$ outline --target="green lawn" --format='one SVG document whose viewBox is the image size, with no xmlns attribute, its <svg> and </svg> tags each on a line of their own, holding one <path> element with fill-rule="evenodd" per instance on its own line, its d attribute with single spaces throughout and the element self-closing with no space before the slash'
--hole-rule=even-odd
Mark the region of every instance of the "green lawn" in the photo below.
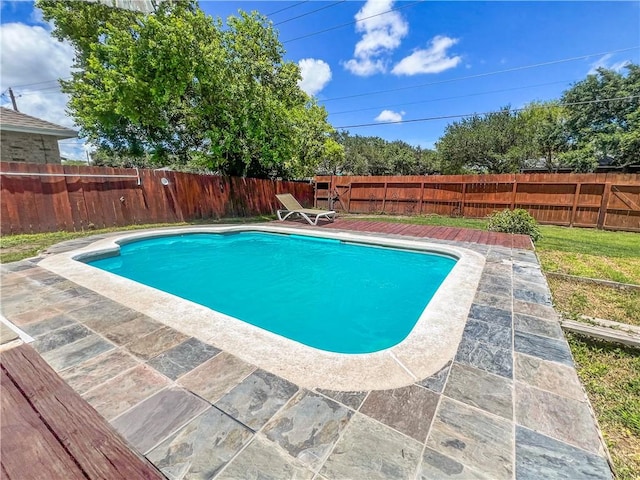
<svg viewBox="0 0 640 480">
<path fill-rule="evenodd" d="M 567 336 L 577 368 L 578 375 L 586 390 L 597 417 L 615 467 L 617 478 L 621 480 L 637 480 L 640 469 L 640 355 L 636 349 L 620 347 L 612 344 L 583 338 L 568 333 Z"/>
</svg>

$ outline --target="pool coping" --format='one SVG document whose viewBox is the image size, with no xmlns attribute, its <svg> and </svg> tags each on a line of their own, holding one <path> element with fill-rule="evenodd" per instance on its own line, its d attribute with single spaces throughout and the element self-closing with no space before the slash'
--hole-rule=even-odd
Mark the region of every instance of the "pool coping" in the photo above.
<svg viewBox="0 0 640 480">
<path fill-rule="evenodd" d="M 148 316 L 181 332 L 199 339 L 299 385 L 311 389 L 319 388 L 340 391 L 391 389 L 410 385 L 441 370 L 456 354 L 485 263 L 485 256 L 462 247 L 432 243 L 426 240 L 388 238 L 336 231 L 319 231 L 267 225 L 244 225 L 240 226 L 216 226 L 145 230 L 144 232 L 128 233 L 99 240 L 85 247 L 49 256 L 39 262 L 39 266 Z M 446 254 L 458 258 L 458 262 L 440 286 L 408 336 L 400 343 L 382 351 L 366 354 L 344 354 L 329 352 L 310 347 L 179 297 L 93 267 L 78 261 L 96 255 L 112 254 L 118 251 L 120 244 L 145 238 L 192 233 L 225 233 L 246 231 L 300 235 L 335 239 L 343 241 Z"/>
</svg>

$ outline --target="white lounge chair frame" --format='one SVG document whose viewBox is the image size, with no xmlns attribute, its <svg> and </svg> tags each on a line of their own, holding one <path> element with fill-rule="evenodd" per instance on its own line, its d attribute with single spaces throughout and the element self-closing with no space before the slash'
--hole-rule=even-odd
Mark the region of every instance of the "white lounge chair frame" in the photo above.
<svg viewBox="0 0 640 480">
<path fill-rule="evenodd" d="M 330 210 L 310 209 L 302 207 L 296 199 L 290 194 L 280 194 L 276 196 L 280 202 L 284 205 L 285 209 L 277 210 L 278 220 L 283 221 L 293 215 L 299 216 L 303 218 L 311 225 L 317 226 L 319 219 L 324 218 L 333 223 L 336 213 L 337 212 Z"/>
</svg>

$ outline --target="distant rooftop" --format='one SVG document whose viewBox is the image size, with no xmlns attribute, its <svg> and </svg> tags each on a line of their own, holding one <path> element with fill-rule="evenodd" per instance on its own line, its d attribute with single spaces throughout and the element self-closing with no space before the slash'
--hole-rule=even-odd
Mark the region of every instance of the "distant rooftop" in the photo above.
<svg viewBox="0 0 640 480">
<path fill-rule="evenodd" d="M 0 107 L 0 130 L 27 133 L 55 136 L 61 138 L 77 138 L 78 132 L 68 128 L 7 108 Z"/>
<path fill-rule="evenodd" d="M 150 13 L 155 11 L 156 6 L 163 0 L 88 0 L 91 1 L 101 3 L 110 7 L 125 9 L 145 13 Z"/>
</svg>

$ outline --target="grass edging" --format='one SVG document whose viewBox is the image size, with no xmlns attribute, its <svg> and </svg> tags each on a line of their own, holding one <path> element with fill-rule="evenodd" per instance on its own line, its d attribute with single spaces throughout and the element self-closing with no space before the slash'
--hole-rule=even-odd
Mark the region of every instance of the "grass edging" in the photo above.
<svg viewBox="0 0 640 480">
<path fill-rule="evenodd" d="M 545 276 L 552 277 L 562 279 L 571 280 L 584 283 L 589 283 L 618 289 L 623 290 L 633 290 L 640 291 L 640 285 L 631 284 L 627 283 L 622 283 L 609 280 L 598 279 L 578 276 L 554 272 L 545 272 Z"/>
</svg>

